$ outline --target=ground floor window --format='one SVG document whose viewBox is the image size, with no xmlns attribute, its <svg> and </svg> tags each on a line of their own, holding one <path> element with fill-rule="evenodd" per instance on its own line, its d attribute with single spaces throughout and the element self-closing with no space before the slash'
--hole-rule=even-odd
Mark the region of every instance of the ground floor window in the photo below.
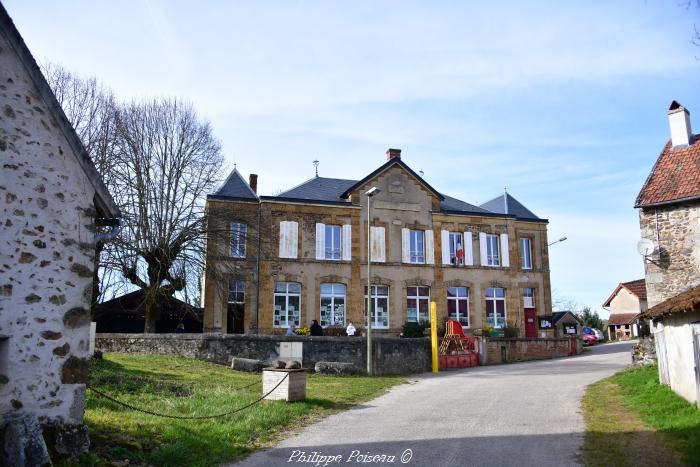
<svg viewBox="0 0 700 467">
<path fill-rule="evenodd" d="M 372 291 L 371 295 L 372 303 L 372 328 L 389 328 L 389 286 L 373 285 L 371 287 Z M 364 290 L 365 296 L 365 307 L 364 311 L 366 317 L 367 314 L 367 289 L 366 285 Z"/>
<path fill-rule="evenodd" d="M 320 322 L 321 326 L 345 326 L 345 315 L 346 285 L 337 283 L 325 283 L 320 285 Z"/>
<path fill-rule="evenodd" d="M 300 323 L 300 300 L 301 288 L 300 284 L 292 282 L 276 282 L 274 292 L 274 305 L 273 326 L 278 327 L 288 327 L 293 323 L 298 326 Z"/>
<path fill-rule="evenodd" d="M 407 287 L 407 321 L 421 323 L 421 322 L 430 320 L 430 287 Z"/>
<path fill-rule="evenodd" d="M 501 288 L 486 288 L 486 309 L 487 321 L 489 325 L 495 328 L 503 328 L 506 324 L 506 314 L 505 289 Z"/>
<path fill-rule="evenodd" d="M 459 321 L 463 327 L 469 327 L 469 310 L 468 301 L 469 289 L 466 287 L 447 287 L 447 299 L 448 319 Z"/>
</svg>

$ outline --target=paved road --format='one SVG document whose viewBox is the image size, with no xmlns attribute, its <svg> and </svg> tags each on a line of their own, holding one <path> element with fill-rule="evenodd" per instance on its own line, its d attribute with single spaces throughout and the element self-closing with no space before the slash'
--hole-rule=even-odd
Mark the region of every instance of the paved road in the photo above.
<svg viewBox="0 0 700 467">
<path fill-rule="evenodd" d="M 587 385 L 616 372 L 629 364 L 631 343 L 613 343 L 594 347 L 579 357 L 468 369 L 441 373 L 437 376 L 427 374 L 411 379 L 412 383 L 396 387 L 381 397 L 325 419 L 305 429 L 272 449 L 256 453 L 238 463 L 236 467 L 258 466 L 325 465 L 320 456 L 342 456 L 328 465 L 347 465 L 366 464 L 363 455 L 396 456 L 392 465 L 401 465 L 401 455 L 410 465 L 451 466 L 550 466 L 579 465 L 578 453 L 583 441 L 584 424 L 580 409 L 580 400 Z"/>
</svg>

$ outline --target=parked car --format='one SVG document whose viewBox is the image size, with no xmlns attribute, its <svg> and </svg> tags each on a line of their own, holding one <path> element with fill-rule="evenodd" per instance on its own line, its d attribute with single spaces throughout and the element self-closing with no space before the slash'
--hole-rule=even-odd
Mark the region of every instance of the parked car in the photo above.
<svg viewBox="0 0 700 467">
<path fill-rule="evenodd" d="M 584 326 L 583 329 L 583 334 L 586 335 L 593 335 L 599 342 L 604 340 L 604 335 L 599 329 L 586 326 Z"/>
<path fill-rule="evenodd" d="M 598 341 L 594 334 L 583 334 L 582 338 L 583 340 L 584 345 L 595 345 Z"/>
</svg>

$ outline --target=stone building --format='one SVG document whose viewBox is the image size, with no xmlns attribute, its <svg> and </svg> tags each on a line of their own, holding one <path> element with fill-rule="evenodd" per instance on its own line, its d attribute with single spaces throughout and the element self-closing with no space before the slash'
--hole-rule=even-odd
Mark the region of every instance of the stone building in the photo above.
<svg viewBox="0 0 700 467">
<path fill-rule="evenodd" d="M 2 214 L 0 224 L 0 413 L 0 423 L 4 428 L 4 465 L 41 464 L 47 460 L 41 437 L 41 429 L 51 425 L 56 434 L 55 447 L 58 452 L 86 449 L 88 441 L 83 419 L 87 372 L 93 269 L 97 225 L 117 225 L 120 214 L 74 130 L 70 125 L 27 47 L 4 8 L 0 5 L 0 200 Z"/>
<path fill-rule="evenodd" d="M 639 208 L 641 235 L 653 244 L 653 251 L 645 259 L 646 290 L 649 309 L 641 314 L 640 318 L 652 320 L 659 364 L 660 380 L 691 402 L 698 402 L 700 390 L 700 309 L 700 138 L 692 133 L 689 111 L 674 100 L 668 111 L 671 138 L 663 149 L 637 198 L 635 207 Z"/>
<path fill-rule="evenodd" d="M 440 193 L 402 161 L 400 149 L 389 149 L 386 162 L 361 180 L 315 177 L 277 196 L 258 196 L 256 175 L 252 175 L 248 184 L 235 169 L 218 192 L 207 197 L 208 231 L 204 293 L 205 301 L 204 332 L 282 333 L 292 322 L 307 327 L 315 318 L 323 327 L 353 325 L 363 328 L 366 302 L 368 233 L 366 192 L 375 186 L 381 191 L 372 197 L 371 230 L 373 330 L 395 336 L 406 322 L 428 320 L 430 300 L 436 301 L 441 321 L 448 317 L 461 321 L 465 331 L 472 332 L 488 324 L 501 328 L 508 322 L 521 327 L 521 336 L 551 336 L 553 329 L 539 329 L 538 315 L 552 316 L 547 240 L 547 221 L 536 216 L 508 193 L 476 206 Z"/>
<path fill-rule="evenodd" d="M 617 339 L 626 340 L 640 335 L 640 328 L 639 315 L 648 309 L 646 287 L 644 278 L 643 279 L 620 283 L 603 304 L 602 306 L 610 311 L 610 316 L 608 320 L 608 339 L 612 340 Z"/>
</svg>

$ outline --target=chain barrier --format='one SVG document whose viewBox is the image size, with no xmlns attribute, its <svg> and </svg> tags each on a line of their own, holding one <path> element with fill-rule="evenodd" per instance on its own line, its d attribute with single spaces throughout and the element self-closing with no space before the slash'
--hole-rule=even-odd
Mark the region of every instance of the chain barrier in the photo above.
<svg viewBox="0 0 700 467">
<path fill-rule="evenodd" d="M 167 414 L 163 414 L 140 408 L 116 399 L 90 386 L 86 387 L 94 393 L 112 402 L 132 410 L 158 417 L 185 420 L 197 420 L 219 418 L 231 415 L 242 411 L 260 402 L 277 389 L 288 377 L 290 373 L 287 373 L 272 389 L 261 397 L 250 403 L 231 411 L 215 415 L 197 416 L 183 416 Z"/>
</svg>

